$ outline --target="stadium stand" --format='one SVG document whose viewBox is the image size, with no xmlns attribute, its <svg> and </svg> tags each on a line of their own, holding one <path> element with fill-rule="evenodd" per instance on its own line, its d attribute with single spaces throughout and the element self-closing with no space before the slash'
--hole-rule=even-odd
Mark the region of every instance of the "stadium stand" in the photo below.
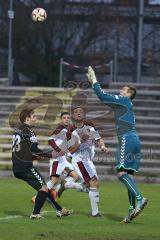
<svg viewBox="0 0 160 240">
<path fill-rule="evenodd" d="M 18 107 L 25 103 L 30 99 L 36 98 L 36 102 L 39 106 L 36 111 L 38 116 L 38 125 L 42 127 L 35 130 L 41 147 L 47 147 L 48 138 L 58 121 L 58 112 L 69 110 L 73 97 L 76 96 L 78 90 L 70 91 L 64 91 L 64 89 L 52 88 L 45 88 L 35 87 L 31 88 L 27 87 L 0 87 L 0 169 L 4 172 L 11 169 L 11 156 L 12 134 L 13 130 L 9 124 L 9 115 Z M 140 171 L 137 176 L 138 180 L 146 182 L 160 182 L 160 101 L 160 84 L 132 84 L 137 87 L 138 91 L 137 97 L 134 101 L 134 106 L 136 117 L 136 127 L 142 143 L 142 159 Z M 92 119 L 95 123 L 101 134 L 105 139 L 106 143 L 109 148 L 109 153 L 106 155 L 97 151 L 95 160 L 100 178 L 104 180 L 109 179 L 114 180 L 116 179 L 114 166 L 117 140 L 114 131 L 114 126 L 113 115 L 108 108 L 99 101 L 91 89 L 83 91 L 87 97 L 87 116 Z M 116 93 L 120 87 L 128 83 L 110 83 L 108 91 L 112 93 Z M 38 165 L 47 177 L 49 169 L 48 164 L 44 162 L 42 163 L 38 163 Z M 46 111 L 46 102 L 48 100 L 50 112 L 49 110 L 48 118 L 43 118 Z M 76 104 L 83 103 L 84 100 L 81 93 L 81 95 L 77 96 Z M 39 98 L 47 99 L 44 104 L 45 105 L 38 103 L 40 102 Z"/>
</svg>

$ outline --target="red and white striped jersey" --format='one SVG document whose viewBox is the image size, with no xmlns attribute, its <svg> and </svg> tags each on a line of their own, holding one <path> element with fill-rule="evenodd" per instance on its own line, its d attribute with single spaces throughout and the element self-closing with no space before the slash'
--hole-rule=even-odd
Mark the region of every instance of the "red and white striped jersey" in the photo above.
<svg viewBox="0 0 160 240">
<path fill-rule="evenodd" d="M 74 130 L 74 127 L 71 125 L 70 125 L 66 127 L 61 124 L 59 124 L 56 128 L 53 133 L 49 139 L 49 144 L 53 149 L 52 155 L 56 158 L 59 156 L 59 152 L 62 150 L 66 152 L 64 153 L 68 153 L 68 148 L 78 142 L 79 142 L 79 137 L 76 132 L 72 131 Z"/>
<path fill-rule="evenodd" d="M 79 128 L 77 128 L 73 131 L 76 131 L 79 137 L 81 142 L 80 147 L 76 153 L 74 154 L 73 155 L 72 161 L 75 162 L 81 161 L 85 160 L 85 161 L 89 160 L 93 160 L 95 153 L 95 141 L 99 140 L 101 137 L 99 134 L 98 130 L 94 127 L 94 124 L 88 121 L 84 121 L 84 123 L 83 127 Z"/>
<path fill-rule="evenodd" d="M 57 155 L 58 157 L 58 153 L 62 150 L 66 151 L 67 149 L 67 139 L 66 135 L 67 131 L 67 128 L 61 124 L 59 124 L 56 128 L 53 133 L 49 138 L 49 145 L 55 150 L 55 154 L 57 151 Z"/>
<path fill-rule="evenodd" d="M 95 141 L 100 139 L 101 138 L 98 131 L 95 127 L 93 123 L 88 121 L 84 121 L 84 123 L 83 127 L 79 128 L 76 128 L 75 130 L 79 136 L 81 141 L 82 142 L 86 143 L 90 146 L 94 146 Z"/>
</svg>

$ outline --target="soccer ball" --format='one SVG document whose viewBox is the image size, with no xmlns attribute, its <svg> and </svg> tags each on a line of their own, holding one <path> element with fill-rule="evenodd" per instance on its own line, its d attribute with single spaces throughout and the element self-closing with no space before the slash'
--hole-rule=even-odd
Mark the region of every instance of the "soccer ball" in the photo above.
<svg viewBox="0 0 160 240">
<path fill-rule="evenodd" d="M 42 8 L 35 8 L 32 12 L 31 16 L 32 16 L 33 21 L 38 22 L 42 22 L 46 20 L 47 16 L 47 15 L 46 11 Z"/>
</svg>

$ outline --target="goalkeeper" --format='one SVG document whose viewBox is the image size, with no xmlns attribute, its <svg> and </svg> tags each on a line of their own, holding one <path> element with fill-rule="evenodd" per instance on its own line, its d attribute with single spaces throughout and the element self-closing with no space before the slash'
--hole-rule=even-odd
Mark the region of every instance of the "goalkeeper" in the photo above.
<svg viewBox="0 0 160 240">
<path fill-rule="evenodd" d="M 94 91 L 101 101 L 105 104 L 112 108 L 113 112 L 114 110 L 116 128 L 118 140 L 117 156 L 116 165 L 117 174 L 119 179 L 126 187 L 128 191 L 129 205 L 129 210 L 127 216 L 123 220 L 124 223 L 128 223 L 140 213 L 148 202 L 148 199 L 144 198 L 142 194 L 137 187 L 133 179 L 134 173 L 138 171 L 140 160 L 140 141 L 135 128 L 135 118 L 134 114 L 133 109 L 132 99 L 134 99 L 136 95 L 136 89 L 131 86 L 124 86 L 120 91 L 120 95 L 111 95 L 105 92 L 101 89 L 100 85 L 97 80 L 93 69 L 89 66 L 87 76 L 93 87 Z M 137 199 L 137 205 L 135 204 Z"/>
</svg>

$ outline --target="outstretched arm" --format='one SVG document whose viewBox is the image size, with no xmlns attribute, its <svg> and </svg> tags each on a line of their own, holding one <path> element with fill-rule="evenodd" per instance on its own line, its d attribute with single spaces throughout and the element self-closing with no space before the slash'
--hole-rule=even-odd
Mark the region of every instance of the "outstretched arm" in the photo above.
<svg viewBox="0 0 160 240">
<path fill-rule="evenodd" d="M 104 92 L 101 87 L 96 78 L 95 73 L 91 66 L 89 66 L 87 75 L 88 79 L 91 83 L 94 90 L 96 94 L 99 98 L 100 100 L 106 104 L 119 104 L 123 101 L 123 97 L 116 95 L 112 95 Z"/>
<path fill-rule="evenodd" d="M 38 143 L 32 143 L 31 148 L 30 148 L 32 153 L 33 159 L 36 160 L 36 159 L 39 160 L 43 160 L 50 159 L 52 157 L 51 152 L 52 151 L 45 151 L 41 150 L 38 146 Z"/>
</svg>

